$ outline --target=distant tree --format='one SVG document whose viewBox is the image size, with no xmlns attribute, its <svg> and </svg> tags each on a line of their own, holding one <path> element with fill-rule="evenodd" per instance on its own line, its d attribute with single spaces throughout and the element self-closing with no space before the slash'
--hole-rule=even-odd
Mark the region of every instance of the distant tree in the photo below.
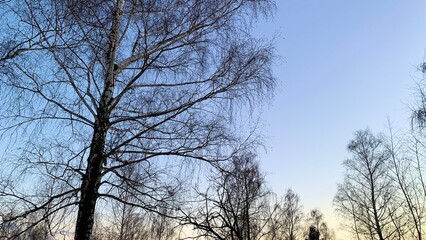
<svg viewBox="0 0 426 240">
<path fill-rule="evenodd" d="M 290 189 L 286 192 L 284 199 L 283 210 L 282 208 L 284 215 L 284 228 L 286 233 L 287 231 L 287 240 L 296 240 L 298 237 L 301 226 L 301 224 L 303 217 L 302 207 L 300 201 L 300 197 Z"/>
<path fill-rule="evenodd" d="M 235 104 L 253 103 L 270 94 L 276 83 L 271 68 L 274 57 L 273 46 L 268 42 L 260 41 L 250 34 L 251 23 L 259 16 L 268 16 L 275 5 L 272 0 L 191 0 L 187 1 L 175 0 L 164 1 L 150 0 L 66 0 L 11 0 L 0 2 L 0 84 L 3 103 L 0 112 L 0 136 L 9 141 L 8 151 L 14 154 L 7 158 L 15 167 L 2 168 L 0 183 L 0 202 L 20 205 L 13 219 L 24 219 L 31 212 L 44 212 L 36 216 L 46 218 L 62 211 L 77 212 L 66 216 L 75 221 L 75 240 L 89 240 L 92 233 L 95 211 L 99 200 L 125 202 L 114 191 L 122 178 L 119 169 L 129 165 L 142 164 L 142 171 L 150 171 L 154 168 L 163 168 L 154 188 L 147 178 L 151 191 L 144 193 L 162 204 L 169 199 L 170 178 L 183 162 L 198 161 L 214 164 L 219 160 L 228 159 L 237 146 L 252 143 L 251 139 L 243 143 L 234 121 Z M 51 182 L 54 186 L 48 194 L 36 194 L 28 185 L 40 181 Z M 155 212 L 155 205 L 132 202 L 135 206 Z"/>
<path fill-rule="evenodd" d="M 400 203 L 404 217 L 399 222 L 398 219 L 394 219 L 398 234 L 400 238 L 408 232 L 411 232 L 411 237 L 421 240 L 423 239 L 423 226 L 424 224 L 426 196 L 423 191 L 422 174 L 422 169 L 420 161 L 421 157 L 419 148 L 420 144 L 413 134 L 413 133 L 409 135 L 408 140 L 401 135 L 396 134 L 389 122 L 389 136 L 388 134 L 386 145 L 390 155 L 390 171 L 392 179 L 396 186 L 398 191 L 394 195 L 399 195 Z"/>
<path fill-rule="evenodd" d="M 288 189 L 285 194 L 283 200 L 278 205 L 275 213 L 270 223 L 270 236 L 269 234 L 271 240 L 295 240 L 299 238 L 301 229 L 302 220 L 304 215 L 302 210 L 302 206 L 300 202 L 300 198 L 292 189 Z"/>
<path fill-rule="evenodd" d="M 53 240 L 54 238 L 49 225 L 48 221 L 39 221 L 33 216 L 29 215 L 27 221 L 21 221 L 17 220 L 13 221 L 5 221 L 5 223 L 0 224 L 0 239 L 6 239 L 27 240 L 37 240 L 41 239 L 46 240 Z"/>
<path fill-rule="evenodd" d="M 49 227 L 47 223 L 43 222 L 43 223 L 38 224 L 33 227 L 31 227 L 29 231 L 24 234 L 23 239 L 28 240 L 41 240 L 39 239 L 48 240 L 53 240 L 54 238 L 51 233 L 49 229 Z"/>
<path fill-rule="evenodd" d="M 324 216 L 319 209 L 312 209 L 308 214 L 307 221 L 308 229 L 305 235 L 306 235 L 309 240 L 313 237 L 315 240 L 317 236 L 319 240 L 334 240 L 334 235 L 333 231 L 329 228 L 327 224 L 324 220 Z"/>
<path fill-rule="evenodd" d="M 334 198 L 334 202 L 335 210 L 342 216 L 344 216 L 347 221 L 345 224 L 345 228 L 356 237 L 357 240 L 361 240 L 364 236 L 368 236 L 372 239 L 374 239 L 372 232 L 374 230 L 368 225 L 363 224 L 360 220 L 366 218 L 363 215 L 363 209 L 358 206 L 357 202 L 353 197 L 355 194 L 350 184 L 346 178 L 343 183 L 339 184 L 337 188 L 337 193 Z"/>
<path fill-rule="evenodd" d="M 321 213 L 319 209 L 312 209 L 308 214 L 308 222 L 309 222 L 311 226 L 315 226 L 316 229 L 319 229 L 324 217 L 322 213 Z"/>
<path fill-rule="evenodd" d="M 334 231 L 328 227 L 327 223 L 323 222 L 322 222 L 319 229 L 321 236 L 320 240 L 334 240 L 335 238 Z"/>
<path fill-rule="evenodd" d="M 337 212 L 343 217 L 354 224 L 352 229 L 355 230 L 358 238 L 362 235 L 381 240 L 397 238 L 402 216 L 398 208 L 401 207 L 396 204 L 394 196 L 396 189 L 390 177 L 389 167 L 390 155 L 382 136 L 375 136 L 368 130 L 355 132 L 355 137 L 348 145 L 349 152 L 352 153 L 352 157 L 343 162 L 346 169 L 344 183 L 338 185 L 338 190 L 334 199 Z"/>
<path fill-rule="evenodd" d="M 137 240 L 141 239 L 164 240 L 173 240 L 176 236 L 177 222 L 172 219 L 173 211 L 168 204 L 162 205 L 152 201 L 142 193 L 148 192 L 144 183 L 143 179 L 149 178 L 152 174 L 152 172 L 148 174 L 138 169 L 138 165 L 129 165 L 119 170 L 121 176 L 123 176 L 120 183 L 116 184 L 121 187 L 116 189 L 118 195 L 123 201 L 110 202 L 107 206 L 112 211 L 107 211 L 104 215 L 98 214 L 96 230 L 94 234 L 97 239 L 102 240 L 112 239 L 117 240 Z M 142 201 L 155 204 L 156 212 L 144 210 L 136 205 L 142 198 L 148 198 Z M 177 197 L 179 189 L 175 189 L 176 194 L 172 194 Z M 127 181 L 124 179 L 132 179 L 132 181 Z"/>
<path fill-rule="evenodd" d="M 320 240 L 320 232 L 318 228 L 312 225 L 312 226 L 309 227 L 308 236 L 307 240 Z"/>
<path fill-rule="evenodd" d="M 241 156 L 235 157 L 230 162 L 213 172 L 209 181 L 209 186 L 207 192 L 199 192 L 200 206 L 193 213 L 188 215 L 184 220 L 184 224 L 192 226 L 198 232 L 197 239 L 217 239 L 226 240 L 230 239 L 241 240 L 256 240 L 265 239 L 268 234 L 267 223 L 271 220 L 274 210 L 270 211 L 268 200 L 269 191 L 265 188 L 265 182 L 264 178 L 260 172 L 258 164 L 253 154 L 246 154 Z"/>
</svg>

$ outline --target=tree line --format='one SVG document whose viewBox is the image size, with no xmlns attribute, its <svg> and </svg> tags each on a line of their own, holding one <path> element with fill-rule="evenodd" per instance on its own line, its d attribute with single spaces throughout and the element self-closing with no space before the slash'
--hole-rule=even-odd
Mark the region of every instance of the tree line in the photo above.
<svg viewBox="0 0 426 240">
<path fill-rule="evenodd" d="M 181 192 L 175 194 L 175 204 L 173 209 L 170 204 L 156 205 L 155 211 L 144 209 L 137 205 L 140 200 L 135 197 L 139 195 L 137 187 L 124 182 L 125 187 L 118 194 L 123 201 L 112 201 L 101 205 L 102 210 L 97 208 L 91 240 L 138 240 L 142 239 L 165 240 L 197 239 L 274 240 L 335 240 L 334 231 L 328 227 L 323 215 L 317 208 L 304 213 L 300 198 L 293 190 L 288 189 L 283 196 L 279 197 L 269 189 L 254 154 L 246 154 L 223 164 L 220 168 L 211 169 L 207 175 L 207 185 L 203 187 L 199 186 L 189 194 Z M 69 225 L 59 223 L 49 217 L 40 222 L 34 212 L 23 221 L 17 220 L 3 222 L 0 226 L 0 233 L 2 238 L 23 240 L 28 239 L 68 239 L 72 230 Z M 122 174 L 129 177 L 140 172 L 128 166 Z M 8 216 L 2 215 L 2 220 L 7 220 Z M 190 202 L 181 198 L 191 198 Z M 66 222 L 67 216 L 60 219 Z M 9 212 L 12 217 L 14 212 Z"/>
</svg>

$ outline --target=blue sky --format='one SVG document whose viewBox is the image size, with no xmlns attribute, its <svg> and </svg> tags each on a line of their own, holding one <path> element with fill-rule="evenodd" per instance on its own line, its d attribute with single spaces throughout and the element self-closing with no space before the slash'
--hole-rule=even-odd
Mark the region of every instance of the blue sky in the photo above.
<svg viewBox="0 0 426 240">
<path fill-rule="evenodd" d="M 266 37 L 278 30 L 282 33 L 277 42 L 277 51 L 284 59 L 277 63 L 275 74 L 281 82 L 272 105 L 264 111 L 263 118 L 265 134 L 267 138 L 268 152 L 260 155 L 263 168 L 268 174 L 267 179 L 275 192 L 282 195 L 286 188 L 290 187 L 299 194 L 306 211 L 317 206 L 326 214 L 326 220 L 335 222 L 332 209 L 332 201 L 336 188 L 336 184 L 342 180 L 343 169 L 340 163 L 350 155 L 346 151 L 346 146 L 356 130 L 364 129 L 368 127 L 375 132 L 385 131 L 388 116 L 396 128 L 408 128 L 410 114 L 408 106 L 413 100 L 415 82 L 422 76 L 415 68 L 426 56 L 426 1 L 389 1 L 288 0 L 277 1 L 278 9 L 275 19 L 260 23 L 255 33 Z"/>
</svg>

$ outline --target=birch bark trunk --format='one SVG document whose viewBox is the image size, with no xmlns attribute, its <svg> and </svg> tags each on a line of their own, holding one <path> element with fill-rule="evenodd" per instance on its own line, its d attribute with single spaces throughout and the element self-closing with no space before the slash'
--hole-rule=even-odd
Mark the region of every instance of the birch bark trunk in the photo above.
<svg viewBox="0 0 426 240">
<path fill-rule="evenodd" d="M 117 1 L 113 17 L 109 39 L 109 42 L 106 53 L 106 62 L 107 66 L 105 78 L 104 90 L 102 94 L 97 112 L 89 155 L 87 163 L 86 171 L 83 178 L 81 188 L 81 196 L 80 200 L 75 233 L 75 240 L 89 240 L 91 236 L 94 222 L 94 213 L 96 206 L 102 174 L 103 164 L 106 160 L 104 153 L 106 138 L 109 125 L 109 121 L 114 90 L 115 82 L 114 64 L 118 45 L 119 33 L 120 17 L 122 10 L 124 0 Z"/>
</svg>

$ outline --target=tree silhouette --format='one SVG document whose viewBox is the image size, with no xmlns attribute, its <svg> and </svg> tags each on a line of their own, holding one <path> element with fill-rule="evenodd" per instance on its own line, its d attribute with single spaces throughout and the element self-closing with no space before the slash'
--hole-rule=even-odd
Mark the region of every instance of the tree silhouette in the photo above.
<svg viewBox="0 0 426 240">
<path fill-rule="evenodd" d="M 268 200 L 270 192 L 266 189 L 264 178 L 260 172 L 258 164 L 253 154 L 245 154 L 233 158 L 232 161 L 221 167 L 212 173 L 209 186 L 206 192 L 199 192 L 200 206 L 196 211 L 188 215 L 184 220 L 185 224 L 190 225 L 198 232 L 197 239 L 219 239 L 258 240 L 263 239 L 269 233 L 267 227 L 269 221 L 271 220 L 275 210 L 270 211 Z"/>
<path fill-rule="evenodd" d="M 395 202 L 394 196 L 396 189 L 391 180 L 389 168 L 390 153 L 386 147 L 382 136 L 375 136 L 368 130 L 355 132 L 355 138 L 348 145 L 348 150 L 352 153 L 352 157 L 343 162 L 346 169 L 344 183 L 338 185 L 338 189 L 334 201 L 337 211 L 344 217 L 353 222 L 353 228 L 356 232 L 358 237 L 363 236 L 370 238 L 377 238 L 381 240 L 388 239 L 397 236 L 401 225 L 401 214 L 398 210 L 399 206 Z"/>
<path fill-rule="evenodd" d="M 308 240 L 320 240 L 320 233 L 319 229 L 316 229 L 318 228 L 314 226 L 310 226 L 309 229 L 308 236 Z"/>
<path fill-rule="evenodd" d="M 271 73 L 271 64 L 274 57 L 272 45 L 259 41 L 250 35 L 250 24 L 259 14 L 268 16 L 274 4 L 268 0 L 183 1 L 127 0 L 110 0 L 64 1 L 50 0 L 1 1 L 0 73 L 3 107 L 0 111 L 0 128 L 3 139 L 9 141 L 8 152 L 15 153 L 8 158 L 10 168 L 4 168 L 0 188 L 0 201 L 20 206 L 18 212 L 6 221 L 25 220 L 25 216 L 33 212 L 42 212 L 40 221 L 49 218 L 58 223 L 60 214 L 75 220 L 75 239 L 81 240 L 90 239 L 94 221 L 94 213 L 99 200 L 126 202 L 116 194 L 122 185 L 116 183 L 135 181 L 121 175 L 119 170 L 129 165 L 137 165 L 150 176 L 144 182 L 146 193 L 137 188 L 138 195 L 132 205 L 156 212 L 154 201 L 167 205 L 181 181 L 169 181 L 180 177 L 175 175 L 186 161 L 199 161 L 211 164 L 226 159 L 253 142 L 237 133 L 235 126 L 233 105 L 246 103 L 270 95 L 276 81 Z M 27 182 L 38 182 L 39 189 L 30 189 Z M 42 189 L 47 182 L 52 186 L 48 192 Z M 77 215 L 69 214 L 77 210 Z"/>
</svg>

